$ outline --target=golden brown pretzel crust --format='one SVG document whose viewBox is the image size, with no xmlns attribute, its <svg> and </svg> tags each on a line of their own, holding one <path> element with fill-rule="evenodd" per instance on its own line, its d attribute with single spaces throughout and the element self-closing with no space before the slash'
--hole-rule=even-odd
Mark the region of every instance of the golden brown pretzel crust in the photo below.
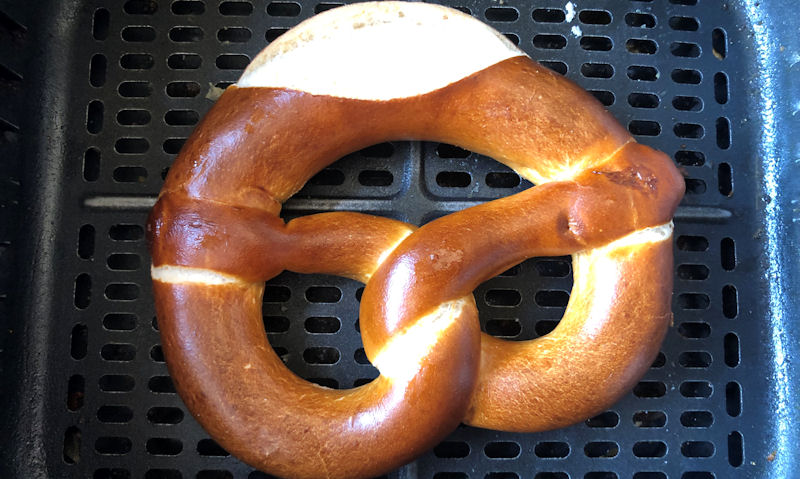
<svg viewBox="0 0 800 479">
<path fill-rule="evenodd" d="M 502 62 L 439 90 L 415 97 L 385 101 L 371 101 L 321 96 L 281 89 L 230 87 L 204 118 L 185 146 L 172 168 L 162 191 L 174 191 L 231 205 L 254 207 L 277 213 L 280 204 L 297 191 L 315 172 L 348 153 L 384 140 L 413 138 L 449 142 L 492 157 L 518 170 L 524 177 L 529 166 L 562 168 L 567 160 L 584 167 L 609 157 L 625 143 L 632 141 L 631 137 L 593 97 L 572 83 L 525 57 L 517 57 Z M 236 162 L 230 162 L 227 154 L 238 154 Z"/>
<path fill-rule="evenodd" d="M 475 425 L 507 430 L 544 430 L 573 423 L 607 408 L 631 387 L 654 359 L 670 319 L 672 248 L 669 241 L 622 246 L 592 257 L 592 251 L 636 231 L 669 222 L 683 193 L 683 181 L 668 157 L 638 143 L 586 92 L 525 57 L 513 57 L 432 93 L 391 101 L 368 101 L 319 96 L 282 89 L 230 87 L 202 121 L 175 161 L 148 224 L 154 268 L 168 265 L 214 271 L 238 279 L 230 284 L 153 281 L 165 357 L 179 393 L 197 419 L 224 448 L 252 465 L 275 474 L 296 477 L 367 477 L 397 467 L 438 442 L 462 420 Z M 396 221 L 352 213 L 318 214 L 284 223 L 278 216 L 281 204 L 319 170 L 349 152 L 378 142 L 409 138 L 448 142 L 494 157 L 531 180 L 564 178 L 439 219 L 418 229 Z M 383 377 L 349 392 L 328 390 L 300 380 L 285 368 L 265 339 L 260 307 L 264 281 L 285 270 L 343 275 L 366 282 L 360 313 L 364 349 L 373 362 L 390 340 L 445 303 L 457 305 L 455 324 L 444 331 L 417 374 L 408 381 Z M 565 319 L 547 338 L 523 343 L 507 343 L 480 334 L 472 290 L 481 282 L 528 257 L 576 254 L 576 282 Z M 580 282 L 578 277 L 594 279 L 606 290 Z"/>
</svg>

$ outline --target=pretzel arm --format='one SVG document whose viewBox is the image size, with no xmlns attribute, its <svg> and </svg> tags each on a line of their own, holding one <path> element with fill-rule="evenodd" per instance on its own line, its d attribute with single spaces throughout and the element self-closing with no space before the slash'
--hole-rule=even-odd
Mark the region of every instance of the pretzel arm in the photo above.
<svg viewBox="0 0 800 479">
<path fill-rule="evenodd" d="M 481 364 L 478 386 L 465 422 L 475 426 L 499 430 L 526 432 L 556 429 L 593 416 L 605 410 L 631 389 L 653 363 L 672 318 L 670 303 L 672 292 L 672 226 L 668 225 L 640 231 L 604 247 L 573 255 L 574 283 L 564 316 L 553 331 L 537 339 L 518 342 L 501 340 L 482 333 Z"/>
<path fill-rule="evenodd" d="M 189 198 L 175 193 L 167 193 L 161 197 L 151 213 L 148 228 L 153 266 L 169 265 L 205 269 L 236 277 L 249 282 L 267 281 L 286 269 L 304 274 L 310 272 L 338 275 L 366 282 L 382 260 L 404 239 L 414 231 L 415 227 L 396 220 L 351 212 L 339 212 L 315 214 L 294 219 L 286 223 L 274 214 L 253 208 L 234 207 L 210 201 Z"/>
<path fill-rule="evenodd" d="M 359 477 L 376 475 L 376 470 L 396 468 L 432 446 L 461 421 L 477 377 L 479 330 L 475 305 L 471 296 L 451 302 L 420 322 L 419 332 L 426 341 L 392 338 L 382 347 L 382 357 L 375 360 L 382 376 L 359 388 L 341 391 L 324 388 L 298 378 L 285 367 L 266 339 L 261 311 L 264 282 L 214 270 L 158 262 L 153 268 L 154 290 L 165 357 L 177 389 L 189 409 L 226 450 L 249 463 L 290 477 Z M 260 243 L 254 239 L 247 249 L 252 258 L 280 255 L 289 270 L 338 274 L 365 281 L 391 252 L 414 228 L 399 221 L 353 213 L 325 213 L 298 218 L 284 226 L 273 222 Z M 409 432 L 408 424 L 425 424 L 432 434 L 420 435 Z M 224 246 L 234 239 L 208 233 L 208 240 Z M 208 255 L 203 255 L 205 266 L 221 267 Z M 428 361 L 437 363 L 436 370 L 422 367 Z M 207 216 L 206 223 L 217 224 Z"/>
</svg>

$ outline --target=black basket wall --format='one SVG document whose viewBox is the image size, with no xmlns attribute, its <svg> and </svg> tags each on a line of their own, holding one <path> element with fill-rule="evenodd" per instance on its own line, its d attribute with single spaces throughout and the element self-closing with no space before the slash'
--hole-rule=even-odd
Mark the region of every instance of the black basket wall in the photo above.
<svg viewBox="0 0 800 479">
<path fill-rule="evenodd" d="M 2 396 L 2 477 L 180 478 L 263 478 L 219 447 L 194 421 L 174 390 L 163 359 L 152 300 L 143 224 L 176 153 L 221 90 L 234 82 L 257 52 L 295 24 L 339 3 L 307 1 L 72 1 L 0 2 L 0 300 Z M 797 85 L 798 22 L 789 2 L 637 1 L 444 1 L 491 24 L 537 60 L 592 92 L 640 141 L 670 154 L 686 175 L 687 192 L 675 219 L 675 320 L 656 362 L 635 389 L 606 413 L 566 429 L 537 434 L 511 434 L 462 427 L 419 460 L 388 476 L 394 478 L 679 479 L 798 477 L 798 332 L 796 288 L 798 227 L 792 222 L 799 183 L 786 179 L 793 159 L 800 156 L 792 114 L 800 103 Z M 395 142 L 376 145 L 345 157 L 317 175 L 283 210 L 287 218 L 328 210 L 366 211 L 420 224 L 453 211 L 530 187 L 513 172 L 491 159 L 446 144 Z M 294 373 L 328 387 L 351 388 L 377 376 L 362 350 L 357 318 L 362 284 L 338 278 L 284 273 L 267 284 L 263 317 L 270 342 Z M 572 283 L 570 258 L 534 258 L 481 285 L 475 292 L 485 332 L 518 341 L 544 335 L 556 326 L 567 303 Z"/>
</svg>

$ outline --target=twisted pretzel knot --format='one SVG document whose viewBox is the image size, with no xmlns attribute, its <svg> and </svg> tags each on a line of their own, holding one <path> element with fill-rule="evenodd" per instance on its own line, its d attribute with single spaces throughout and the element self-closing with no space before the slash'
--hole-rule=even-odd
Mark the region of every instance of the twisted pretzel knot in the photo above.
<svg viewBox="0 0 800 479">
<path fill-rule="evenodd" d="M 194 416 L 221 445 L 251 465 L 279 475 L 297 477 L 364 477 L 381 473 L 405 463 L 438 442 L 460 422 L 508 431 L 537 431 L 568 425 L 604 410 L 631 387 L 653 360 L 671 317 L 672 215 L 683 192 L 683 181 L 667 156 L 637 143 L 587 93 L 532 61 L 495 31 L 466 15 L 439 6 L 389 2 L 341 7 L 307 21 L 266 48 L 208 113 L 176 159 L 149 221 L 155 298 L 164 351 L 176 388 Z M 537 185 L 523 192 L 446 216 L 418 228 L 398 221 L 355 213 L 323 213 L 282 222 L 279 206 L 321 168 L 345 154 L 381 141 L 406 138 L 449 142 L 494 157 Z M 359 314 L 365 353 L 381 373 L 375 381 L 353 390 L 332 390 L 303 381 L 288 371 L 267 342 L 260 314 L 263 282 L 284 270 L 341 275 L 366 283 Z M 472 291 L 478 284 L 529 257 L 573 254 L 574 286 L 564 317 L 552 333 L 529 342 L 504 342 L 481 333 Z M 387 73 L 387 59 L 402 65 Z M 393 43 L 401 33 L 407 44 Z M 411 70 L 419 62 L 430 69 Z"/>
</svg>

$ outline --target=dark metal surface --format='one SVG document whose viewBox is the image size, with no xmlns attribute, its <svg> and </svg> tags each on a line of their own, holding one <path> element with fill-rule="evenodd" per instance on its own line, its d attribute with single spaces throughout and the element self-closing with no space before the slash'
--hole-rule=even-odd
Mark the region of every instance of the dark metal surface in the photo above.
<svg viewBox="0 0 800 479">
<path fill-rule="evenodd" d="M 221 451 L 192 419 L 172 389 L 161 354 L 149 287 L 148 258 L 141 228 L 176 151 L 211 104 L 216 89 L 235 81 L 247 61 L 278 33 L 331 4 L 314 2 L 76 1 L 0 2 L 0 378 L 0 477 L 253 477 L 264 477 Z M 461 427 L 437 448 L 390 477 L 451 478 L 792 478 L 798 466 L 798 319 L 798 203 L 800 182 L 791 178 L 800 157 L 797 117 L 800 108 L 798 22 L 789 3 L 693 1 L 497 2 L 472 0 L 448 4 L 463 7 L 516 40 L 530 55 L 594 92 L 641 141 L 672 155 L 686 173 L 688 192 L 676 217 L 675 321 L 657 361 L 637 388 L 603 416 L 562 430 L 537 434 L 511 434 Z M 340 160 L 286 204 L 286 218 L 325 210 L 360 210 L 417 223 L 528 187 L 497 162 L 445 145 L 401 141 L 373 147 Z M 270 341 L 295 373 L 323 384 L 345 388 L 371 379 L 377 372 L 364 360 L 357 328 L 359 284 L 337 278 L 284 274 L 268 284 L 263 311 Z M 484 328 L 491 333 L 525 340 L 550 331 L 561 315 L 572 283 L 569 258 L 532 259 L 475 290 Z"/>
</svg>

